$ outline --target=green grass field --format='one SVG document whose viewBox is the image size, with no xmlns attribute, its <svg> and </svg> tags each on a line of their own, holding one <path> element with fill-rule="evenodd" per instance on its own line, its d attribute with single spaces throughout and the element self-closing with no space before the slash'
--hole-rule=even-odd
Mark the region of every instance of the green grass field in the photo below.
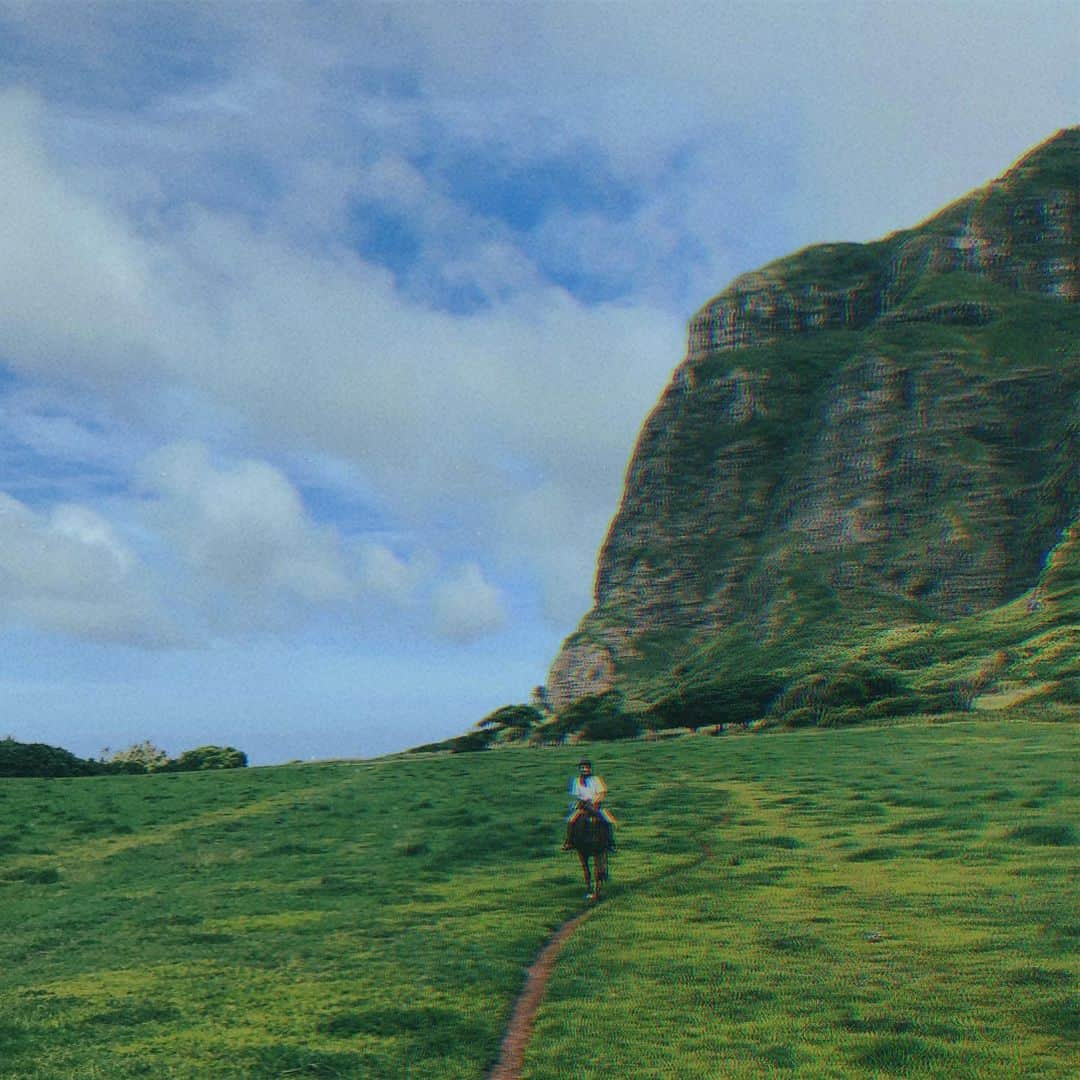
<svg viewBox="0 0 1080 1080">
<path fill-rule="evenodd" d="M 1067 1077 L 1077 1053 L 1077 729 L 1071 724 L 969 719 L 951 723 L 620 743 L 590 748 L 623 824 L 610 893 L 562 952 L 529 1049 L 525 1075 L 532 1078 L 647 1077 Z M 554 928 L 583 905 L 576 859 L 559 853 L 565 784 L 579 752 L 520 748 L 477 754 L 185 774 L 0 782 L 0 1072 L 4 1078 L 241 1077 L 481 1078 L 493 1062 L 525 969 Z"/>
</svg>

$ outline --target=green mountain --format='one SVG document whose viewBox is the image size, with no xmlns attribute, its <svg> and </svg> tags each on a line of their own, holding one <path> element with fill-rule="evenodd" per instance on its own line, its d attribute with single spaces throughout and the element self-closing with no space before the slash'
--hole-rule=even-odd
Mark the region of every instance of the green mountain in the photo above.
<svg viewBox="0 0 1080 1080">
<path fill-rule="evenodd" d="M 1080 128 L 1073 127 L 1030 152 L 999 179 L 952 204 L 925 222 L 874 243 L 813 246 L 737 279 L 691 319 L 688 352 L 643 428 L 629 467 L 622 501 L 599 556 L 594 606 L 564 644 L 551 669 L 545 696 L 556 712 L 587 696 L 618 690 L 629 708 L 670 725 L 743 718 L 748 706 L 767 722 L 787 724 L 845 722 L 865 716 L 997 707 L 1038 697 L 1052 709 L 1075 712 L 1078 704 L 1078 565 L 1080 369 L 1076 229 L 1080 172 Z"/>
</svg>

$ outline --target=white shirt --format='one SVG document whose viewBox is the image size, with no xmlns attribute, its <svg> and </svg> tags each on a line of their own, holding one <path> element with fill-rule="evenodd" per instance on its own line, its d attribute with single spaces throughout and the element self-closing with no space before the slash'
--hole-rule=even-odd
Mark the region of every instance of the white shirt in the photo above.
<svg viewBox="0 0 1080 1080">
<path fill-rule="evenodd" d="M 573 800 L 571 806 L 576 805 L 576 801 L 594 802 L 604 797 L 607 790 L 603 780 L 597 776 L 591 774 L 587 777 L 575 776 L 570 782 L 570 793 Z"/>
</svg>

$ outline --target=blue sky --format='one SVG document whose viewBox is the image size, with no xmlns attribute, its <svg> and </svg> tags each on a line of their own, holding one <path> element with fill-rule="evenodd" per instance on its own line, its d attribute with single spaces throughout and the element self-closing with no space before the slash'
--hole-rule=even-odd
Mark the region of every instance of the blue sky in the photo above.
<svg viewBox="0 0 1080 1080">
<path fill-rule="evenodd" d="M 869 240 L 914 223 L 986 180 L 1077 116 L 1078 9 L 1053 2 L 470 3 L 184 2 L 133 3 L 0 0 L 0 641 L 0 734 L 95 754 L 149 738 L 172 753 L 209 742 L 240 746 L 256 764 L 320 756 L 371 756 L 458 733 L 499 705 L 526 699 L 589 604 L 596 552 L 615 508 L 636 432 L 682 356 L 687 318 L 738 274 L 815 241 Z"/>
</svg>

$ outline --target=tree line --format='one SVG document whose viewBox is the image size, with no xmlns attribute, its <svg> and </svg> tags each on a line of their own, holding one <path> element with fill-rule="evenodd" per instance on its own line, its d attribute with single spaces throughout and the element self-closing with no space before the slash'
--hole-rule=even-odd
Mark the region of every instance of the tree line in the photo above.
<svg viewBox="0 0 1080 1080">
<path fill-rule="evenodd" d="M 720 731 L 745 729 L 760 721 L 788 729 L 810 726 L 832 727 L 858 723 L 864 720 L 907 715 L 920 711 L 933 714 L 964 707 L 955 692 L 942 694 L 915 693 L 897 669 L 882 662 L 853 660 L 824 671 L 793 677 L 769 671 L 753 671 L 673 685 L 650 704 L 630 706 L 618 689 L 581 697 L 557 712 L 534 705 L 509 705 L 495 710 L 462 735 L 415 748 L 414 752 L 473 752 L 507 744 L 553 745 L 572 740 L 613 741 L 678 729 Z M 544 704 L 543 688 L 537 688 L 533 698 Z"/>
<path fill-rule="evenodd" d="M 247 755 L 236 748 L 210 745 L 187 750 L 173 758 L 147 740 L 120 751 L 110 752 L 107 747 L 99 758 L 82 758 L 63 748 L 41 743 L 25 743 L 8 736 L 0 740 L 0 778 L 25 777 L 69 777 L 166 772 L 184 772 L 247 767 Z"/>
</svg>

